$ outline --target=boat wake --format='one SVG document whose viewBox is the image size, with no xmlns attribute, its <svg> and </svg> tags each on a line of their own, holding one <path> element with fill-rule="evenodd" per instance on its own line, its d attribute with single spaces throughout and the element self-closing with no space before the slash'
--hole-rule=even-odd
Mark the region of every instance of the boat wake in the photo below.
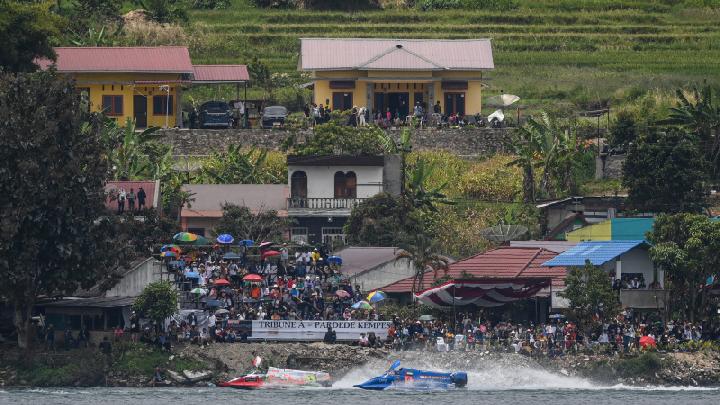
<svg viewBox="0 0 720 405">
<path fill-rule="evenodd" d="M 639 387 L 620 384 L 616 385 L 602 385 L 583 378 L 567 376 L 544 369 L 531 359 L 513 354 L 495 354 L 483 355 L 463 353 L 447 353 L 403 352 L 391 357 L 401 359 L 403 366 L 444 372 L 465 371 L 468 375 L 468 390 L 494 391 L 517 390 L 618 390 L 663 391 L 718 390 L 718 388 L 696 387 L 676 387 L 654 386 Z M 389 367 L 390 361 L 374 361 L 352 370 L 333 384 L 333 388 L 346 389 L 383 373 Z"/>
</svg>

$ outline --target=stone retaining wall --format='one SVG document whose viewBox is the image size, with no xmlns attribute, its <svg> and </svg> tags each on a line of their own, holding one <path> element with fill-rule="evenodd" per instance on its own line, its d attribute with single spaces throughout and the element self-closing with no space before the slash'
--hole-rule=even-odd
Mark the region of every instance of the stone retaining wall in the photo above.
<svg viewBox="0 0 720 405">
<path fill-rule="evenodd" d="M 247 146 L 273 149 L 277 149 L 292 132 L 283 130 L 241 129 L 220 130 L 200 129 L 169 129 L 158 131 L 156 136 L 161 140 L 172 144 L 175 155 L 207 155 L 213 151 L 226 149 L 228 145 L 240 144 Z M 430 129 L 416 130 L 413 137 L 414 148 L 417 150 L 444 149 L 460 155 L 485 155 L 504 151 L 504 144 L 512 129 L 473 128 L 475 129 Z M 304 130 L 298 132 L 298 140 L 312 135 L 312 130 Z M 398 137 L 401 131 L 390 131 L 394 136 Z"/>
</svg>

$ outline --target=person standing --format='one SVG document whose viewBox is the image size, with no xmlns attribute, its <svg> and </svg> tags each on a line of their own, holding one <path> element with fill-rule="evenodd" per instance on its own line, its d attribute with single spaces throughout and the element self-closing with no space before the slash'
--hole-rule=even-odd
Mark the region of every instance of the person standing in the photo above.
<svg viewBox="0 0 720 405">
<path fill-rule="evenodd" d="M 121 188 L 119 191 L 118 196 L 118 201 L 117 199 L 118 205 L 118 214 L 123 214 L 124 212 L 126 196 L 127 194 L 125 189 Z"/>
<path fill-rule="evenodd" d="M 436 114 L 441 114 L 441 110 L 442 112 L 440 101 L 438 100 L 436 104 L 433 107 L 433 112 Z"/>
<path fill-rule="evenodd" d="M 215 314 L 213 313 L 212 312 L 208 318 L 208 330 L 210 337 L 214 340 L 216 333 L 216 327 L 217 319 Z"/>
<path fill-rule="evenodd" d="M 138 206 L 138 210 L 141 210 L 145 208 L 146 194 L 143 188 L 141 187 L 140 187 L 137 194 Z"/>
<path fill-rule="evenodd" d="M 131 188 L 129 193 L 127 194 L 128 208 L 129 212 L 134 212 L 135 208 L 135 203 L 136 195 L 133 188 Z"/>
</svg>

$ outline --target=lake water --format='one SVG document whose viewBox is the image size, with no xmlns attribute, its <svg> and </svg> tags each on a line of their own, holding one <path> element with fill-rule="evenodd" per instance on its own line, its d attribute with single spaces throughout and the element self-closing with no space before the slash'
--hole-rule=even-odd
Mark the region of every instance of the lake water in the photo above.
<svg viewBox="0 0 720 405">
<path fill-rule="evenodd" d="M 668 387 L 652 387 L 602 386 L 584 379 L 552 373 L 533 365 L 516 356 L 497 357 L 487 361 L 469 360 L 459 355 L 448 354 L 441 356 L 436 354 L 404 353 L 398 355 L 405 366 L 432 369 L 468 371 L 469 382 L 467 389 L 443 392 L 367 391 L 351 387 L 381 373 L 389 365 L 384 359 L 371 362 L 350 372 L 334 384 L 332 388 L 292 389 L 246 391 L 229 388 L 204 387 L 186 388 L 76 388 L 10 389 L 0 389 L 0 404 L 71 404 L 75 405 L 116 404 L 148 405 L 175 404 L 202 404 L 210 402 L 224 404 L 238 403 L 264 405 L 295 405 L 299 404 L 328 405 L 383 404 L 467 405 L 490 404 L 534 405 L 623 404 L 673 405 L 720 404 L 720 388 Z"/>
</svg>

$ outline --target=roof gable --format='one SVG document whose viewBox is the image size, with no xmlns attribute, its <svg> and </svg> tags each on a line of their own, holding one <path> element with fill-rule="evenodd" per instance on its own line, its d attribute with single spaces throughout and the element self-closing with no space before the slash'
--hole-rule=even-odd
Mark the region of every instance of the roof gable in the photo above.
<svg viewBox="0 0 720 405">
<path fill-rule="evenodd" d="M 560 254 L 556 257 L 543 263 L 542 266 L 548 267 L 557 266 L 584 266 L 587 260 L 594 265 L 601 265 L 616 258 L 625 253 L 639 246 L 643 245 L 647 246 L 647 242 L 643 240 L 633 240 L 631 241 L 603 241 L 581 242 L 574 247 Z"/>
<path fill-rule="evenodd" d="M 495 68 L 490 39 L 451 40 L 417 39 L 323 38 L 302 38 L 299 70 L 375 70 L 486 70 Z"/>
</svg>

